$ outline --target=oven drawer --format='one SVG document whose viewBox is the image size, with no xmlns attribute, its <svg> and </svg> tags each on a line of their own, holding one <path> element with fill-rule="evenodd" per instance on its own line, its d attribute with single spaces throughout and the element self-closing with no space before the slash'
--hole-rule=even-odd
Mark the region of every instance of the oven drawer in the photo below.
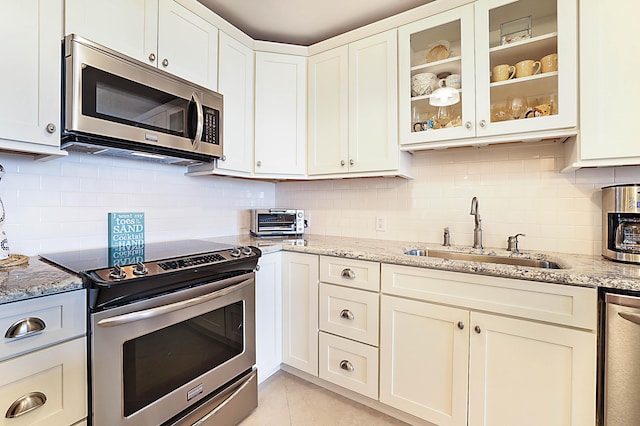
<svg viewBox="0 0 640 426">
<path fill-rule="evenodd" d="M 376 262 L 366 261 L 336 257 L 320 256 L 320 281 L 335 284 L 366 290 L 375 291 L 379 291 L 380 285 L 380 264 Z"/>
<path fill-rule="evenodd" d="M 321 283 L 319 303 L 320 320 L 319 329 L 324 331 L 376 346 L 378 345 L 379 301 L 379 294 Z"/>
<path fill-rule="evenodd" d="M 322 332 L 319 332 L 319 377 L 340 386 L 374 399 L 378 400 L 378 348 Z"/>
<path fill-rule="evenodd" d="M 0 387 L 0 425 L 68 426 L 81 420 L 87 416 L 86 338 L 79 338 L 15 358 L 0 363 L 0 376 L 2 380 Z M 6 413 L 11 410 L 14 402 L 25 401 L 27 396 L 38 407 L 11 418 L 6 418 Z M 20 408 L 14 408 L 14 411 L 20 412 Z"/>
<path fill-rule="evenodd" d="M 0 361 L 34 350 L 86 334 L 86 298 L 84 289 L 5 304 L 0 312 L 0 331 L 3 337 L 0 347 Z M 27 321 L 31 332 L 25 333 Z M 12 335 L 16 337 L 7 337 Z"/>
</svg>

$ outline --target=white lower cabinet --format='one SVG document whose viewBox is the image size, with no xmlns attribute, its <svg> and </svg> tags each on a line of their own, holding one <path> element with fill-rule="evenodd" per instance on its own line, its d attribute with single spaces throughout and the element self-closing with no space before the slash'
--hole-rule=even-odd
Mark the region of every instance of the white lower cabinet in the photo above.
<svg viewBox="0 0 640 426">
<path fill-rule="evenodd" d="M 378 399 L 378 348 L 348 339 L 323 332 L 319 332 L 319 377 L 333 383 L 374 399 Z"/>
<path fill-rule="evenodd" d="M 0 387 L 0 412 L 4 414 L 0 418 L 0 425 L 69 426 L 87 417 L 87 375 L 86 338 L 79 338 L 18 357 L 0 363 L 0 376 L 2 380 Z M 31 410 L 25 409 L 28 400 L 36 406 Z M 12 418 L 5 417 L 12 411 L 16 413 L 16 417 Z"/>
<path fill-rule="evenodd" d="M 464 310 L 395 297 L 383 295 L 381 300 L 380 359 L 380 401 L 403 411 L 441 426 L 466 424 L 469 339 L 468 325 L 469 312 Z"/>
<path fill-rule="evenodd" d="M 390 265 L 382 265 L 382 288 L 380 346 L 380 401 L 391 406 L 438 425 L 500 426 L 521 425 L 548 425 L 579 426 L 595 424 L 597 291 L 592 289 Z M 538 316 L 557 319 L 552 323 L 538 320 Z"/>
<path fill-rule="evenodd" d="M 66 426 L 83 422 L 87 416 L 86 296 L 84 289 L 0 305 L 0 329 L 4 339 L 0 348 L 0 426 L 36 425 L 41 426 Z M 28 322 L 32 331 L 24 333 Z"/>
<path fill-rule="evenodd" d="M 256 361 L 259 382 L 263 381 L 279 370 L 282 359 L 282 312 L 281 253 L 271 253 L 262 255 L 259 261 L 259 270 L 256 274 Z"/>
<path fill-rule="evenodd" d="M 283 344 L 282 357 L 283 363 L 314 376 L 318 376 L 318 255 L 289 252 L 282 252 L 282 311 L 283 331 L 282 340 Z"/>
</svg>

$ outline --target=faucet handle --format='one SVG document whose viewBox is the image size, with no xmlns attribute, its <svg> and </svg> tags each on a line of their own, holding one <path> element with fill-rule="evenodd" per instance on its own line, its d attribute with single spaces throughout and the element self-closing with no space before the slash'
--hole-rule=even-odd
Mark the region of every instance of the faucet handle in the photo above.
<svg viewBox="0 0 640 426">
<path fill-rule="evenodd" d="M 507 246 L 506 250 L 508 251 L 512 251 L 515 253 L 519 252 L 518 247 L 518 236 L 526 236 L 525 234 L 521 233 L 517 233 L 516 235 L 508 237 Z"/>
</svg>

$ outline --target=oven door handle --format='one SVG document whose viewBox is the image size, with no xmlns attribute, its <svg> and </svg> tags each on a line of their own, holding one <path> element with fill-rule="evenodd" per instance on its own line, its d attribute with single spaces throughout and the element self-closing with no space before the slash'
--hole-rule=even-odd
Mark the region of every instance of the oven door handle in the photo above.
<svg viewBox="0 0 640 426">
<path fill-rule="evenodd" d="M 201 304 L 227 295 L 251 284 L 254 279 L 248 279 L 239 283 L 208 294 L 177 302 L 149 309 L 129 313 L 99 320 L 97 324 L 100 327 L 111 327 L 118 326 L 166 314 Z"/>
</svg>

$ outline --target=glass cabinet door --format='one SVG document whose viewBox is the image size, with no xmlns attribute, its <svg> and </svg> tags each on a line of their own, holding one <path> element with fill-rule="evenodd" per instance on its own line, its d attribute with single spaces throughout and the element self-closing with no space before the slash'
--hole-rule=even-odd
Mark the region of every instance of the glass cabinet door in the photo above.
<svg viewBox="0 0 640 426">
<path fill-rule="evenodd" d="M 575 22 L 577 9 L 575 0 L 479 0 L 476 4 L 475 16 L 476 34 L 476 73 L 477 77 L 476 132 L 478 137 L 528 132 L 537 132 L 576 127 L 577 89 L 576 58 L 577 30 Z"/>
<path fill-rule="evenodd" d="M 399 120 L 401 144 L 421 143 L 473 137 L 475 133 L 473 128 L 475 105 L 474 50 L 473 15 L 473 5 L 467 5 L 402 26 L 399 30 L 399 87 L 400 93 Z"/>
</svg>

